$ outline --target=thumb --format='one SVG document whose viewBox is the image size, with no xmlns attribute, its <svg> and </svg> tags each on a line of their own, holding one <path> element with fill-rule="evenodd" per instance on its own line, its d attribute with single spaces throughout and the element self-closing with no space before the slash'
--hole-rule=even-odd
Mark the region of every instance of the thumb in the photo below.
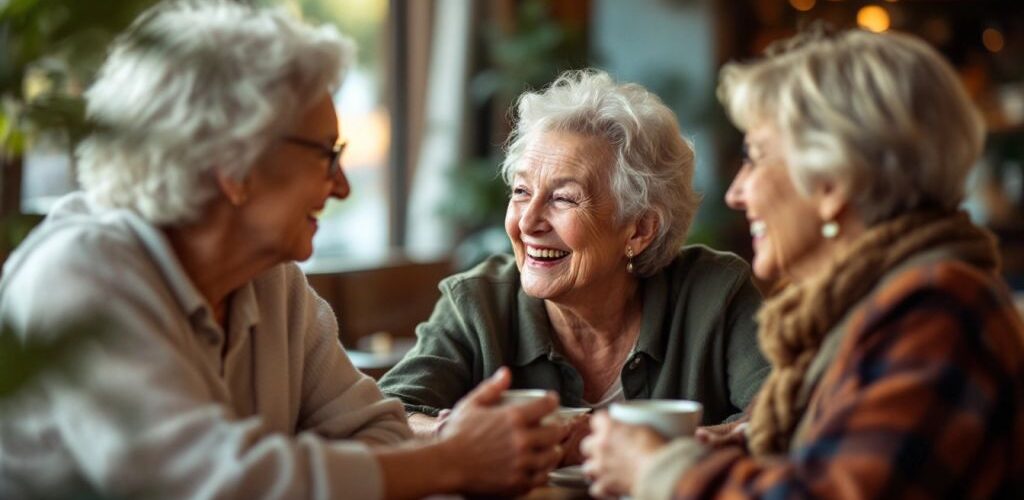
<svg viewBox="0 0 1024 500">
<path fill-rule="evenodd" d="M 472 391 L 467 395 L 464 401 L 468 404 L 474 404 L 486 406 L 490 406 L 495 404 L 500 400 L 502 392 L 509 388 L 511 380 L 509 370 L 505 367 L 501 367 L 489 378 L 483 381 Z"/>
</svg>

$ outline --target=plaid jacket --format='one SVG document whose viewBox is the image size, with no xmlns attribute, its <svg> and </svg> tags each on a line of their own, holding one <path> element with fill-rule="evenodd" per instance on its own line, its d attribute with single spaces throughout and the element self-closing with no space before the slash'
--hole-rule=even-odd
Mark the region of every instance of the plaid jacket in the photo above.
<svg viewBox="0 0 1024 500">
<path fill-rule="evenodd" d="M 943 261 L 902 270 L 877 289 L 852 312 L 837 354 L 813 394 L 800 440 L 786 456 L 756 460 L 737 447 L 712 451 L 680 477 L 675 490 L 676 497 L 876 498 L 1024 498 L 1024 325 L 1001 281 L 958 261 Z"/>
</svg>

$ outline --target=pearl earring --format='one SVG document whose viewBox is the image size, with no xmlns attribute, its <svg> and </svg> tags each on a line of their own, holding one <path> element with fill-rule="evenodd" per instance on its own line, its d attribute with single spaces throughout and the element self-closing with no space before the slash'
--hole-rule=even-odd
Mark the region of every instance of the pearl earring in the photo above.
<svg viewBox="0 0 1024 500">
<path fill-rule="evenodd" d="M 627 261 L 626 269 L 627 273 L 632 274 L 634 270 L 634 266 L 633 261 L 634 253 L 632 247 L 627 247 L 626 251 Z"/>
<path fill-rule="evenodd" d="M 838 223 L 834 221 L 830 221 L 823 224 L 821 228 L 821 233 L 824 238 L 828 239 L 832 239 L 836 237 L 839 233 L 840 227 Z"/>
</svg>

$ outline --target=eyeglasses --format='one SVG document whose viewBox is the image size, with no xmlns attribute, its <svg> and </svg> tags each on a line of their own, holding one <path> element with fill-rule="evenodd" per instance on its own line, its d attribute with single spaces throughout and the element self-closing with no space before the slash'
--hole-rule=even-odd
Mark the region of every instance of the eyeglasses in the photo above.
<svg viewBox="0 0 1024 500">
<path fill-rule="evenodd" d="M 341 140 L 336 143 L 332 146 L 328 146 L 322 143 L 301 137 L 289 136 L 283 140 L 299 145 L 320 151 L 330 161 L 327 172 L 328 179 L 334 179 L 341 171 L 340 157 L 347 145 L 347 141 Z"/>
</svg>

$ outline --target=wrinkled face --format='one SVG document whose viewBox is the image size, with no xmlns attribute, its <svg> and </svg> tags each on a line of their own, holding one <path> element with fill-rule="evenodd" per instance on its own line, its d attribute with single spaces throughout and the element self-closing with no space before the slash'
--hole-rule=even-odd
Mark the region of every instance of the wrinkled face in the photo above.
<svg viewBox="0 0 1024 500">
<path fill-rule="evenodd" d="M 760 279 L 775 280 L 783 276 L 800 279 L 819 264 L 824 248 L 818 208 L 814 200 L 799 193 L 792 181 L 782 151 L 782 140 L 772 125 L 760 124 L 749 130 L 745 137 L 745 158 L 741 168 L 726 194 L 726 202 L 733 209 L 744 211 L 749 222 L 754 251 L 753 271 Z"/>
<path fill-rule="evenodd" d="M 340 168 L 335 176 L 329 176 L 330 156 L 327 152 L 339 138 L 338 120 L 331 97 L 325 92 L 322 98 L 306 112 L 285 137 L 300 139 L 299 143 L 280 138 L 255 165 L 247 181 L 247 198 L 243 206 L 243 222 L 249 242 L 282 262 L 310 258 L 313 249 L 312 240 L 318 226 L 318 217 L 330 197 L 342 199 L 349 195 L 348 181 Z M 322 149 L 311 145 L 299 144 L 303 140 L 322 145 Z"/>
<path fill-rule="evenodd" d="M 524 292 L 534 297 L 559 301 L 581 299 L 608 291 L 608 286 L 628 278 L 625 269 L 625 249 L 632 226 L 616 222 L 616 204 L 609 185 L 609 174 L 613 164 L 611 149 L 603 139 L 565 132 L 548 132 L 540 135 L 529 144 L 520 161 L 512 183 L 512 192 L 506 213 L 505 226 L 513 246 Z"/>
</svg>

